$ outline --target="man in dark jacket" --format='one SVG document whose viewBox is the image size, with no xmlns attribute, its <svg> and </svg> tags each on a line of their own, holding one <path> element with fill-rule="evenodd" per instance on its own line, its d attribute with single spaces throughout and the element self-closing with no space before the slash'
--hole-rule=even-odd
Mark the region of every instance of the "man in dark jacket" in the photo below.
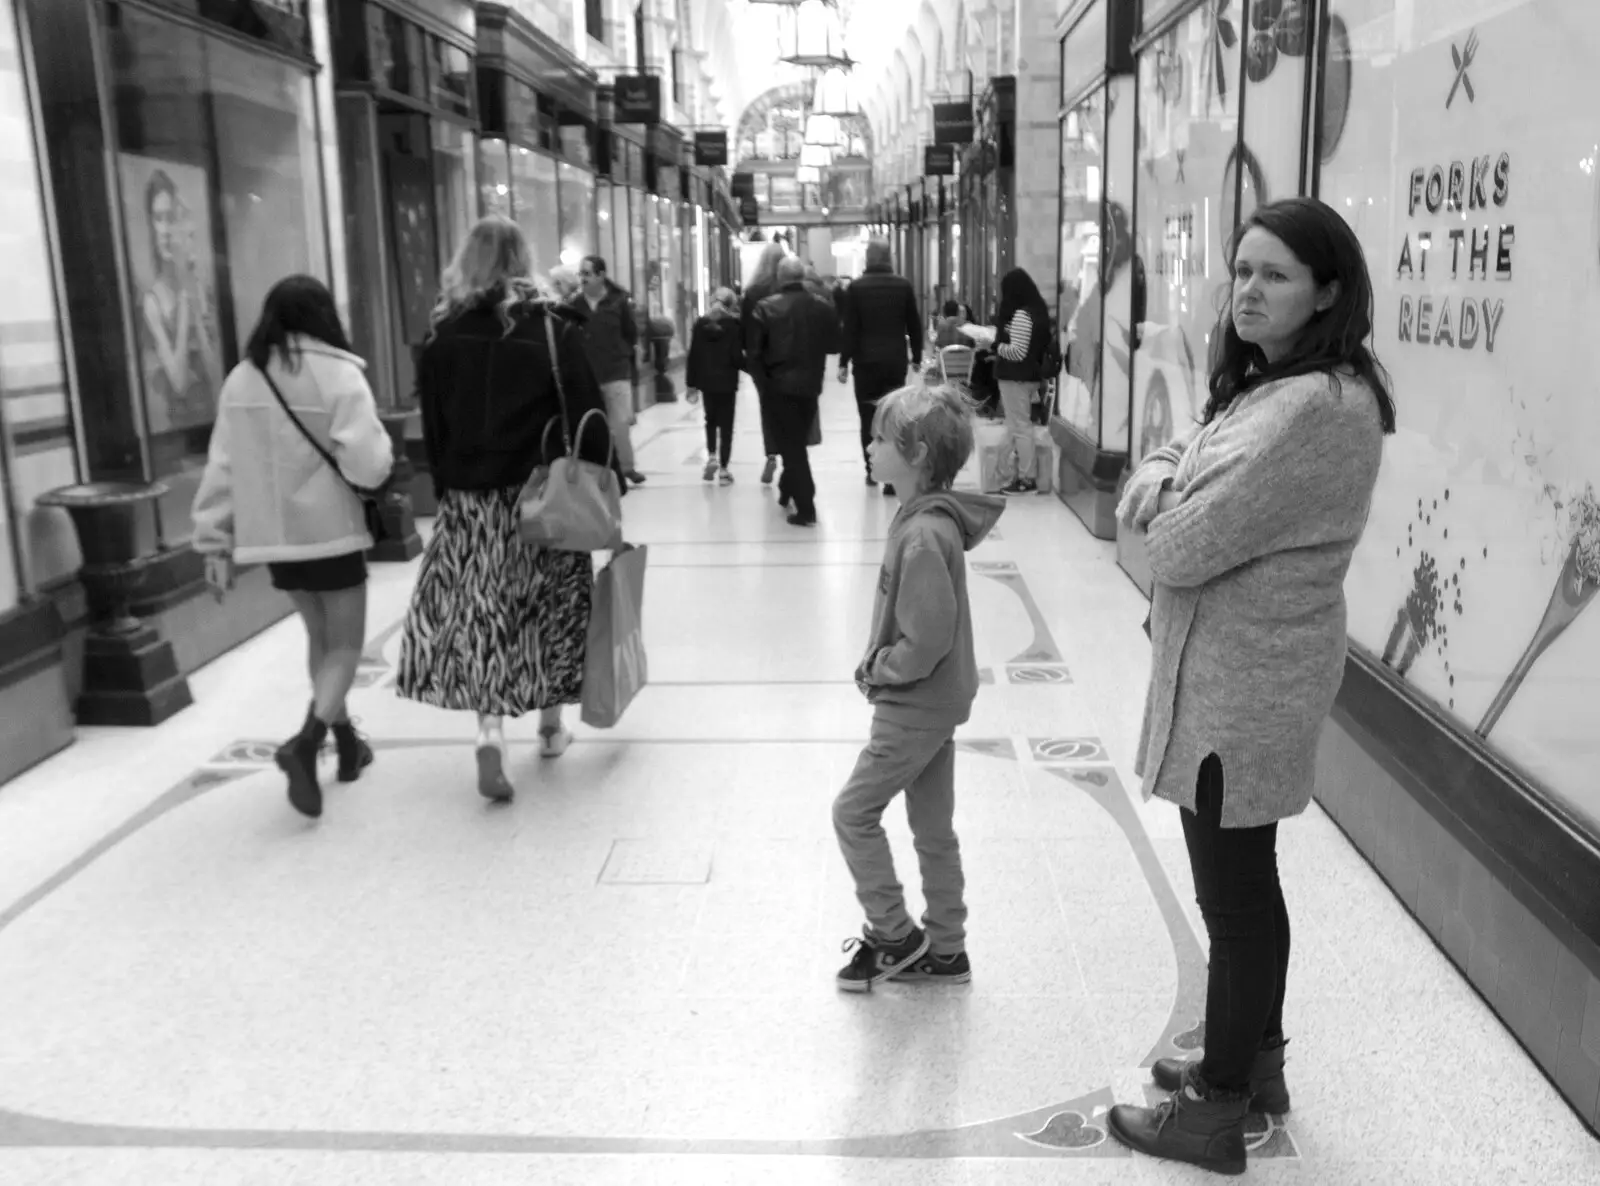
<svg viewBox="0 0 1600 1186">
<path fill-rule="evenodd" d="M 867 453 L 876 403 L 884 395 L 906 384 L 908 349 L 912 366 L 920 369 L 923 347 L 923 328 L 912 284 L 891 271 L 888 240 L 874 238 L 867 244 L 865 273 L 850 284 L 843 311 L 843 345 L 840 355 L 840 382 L 847 380 L 851 362 L 855 364 L 854 392 L 858 407 L 860 436 L 868 486 L 877 486 Z"/>
<path fill-rule="evenodd" d="M 630 429 L 633 418 L 633 367 L 638 328 L 630 295 L 608 279 L 605 259 L 592 255 L 582 259 L 578 275 L 582 287 L 569 302 L 584 313 L 584 340 L 589 362 L 602 391 L 620 468 L 631 482 L 642 483 L 646 477 L 636 468 Z"/>
<path fill-rule="evenodd" d="M 815 487 L 807 450 L 826 373 L 827 355 L 839 348 L 838 320 L 830 301 L 814 295 L 806 289 L 804 263 L 790 257 L 779 264 L 779 293 L 761 300 L 756 309 L 746 351 L 749 369 L 756 382 L 769 393 L 770 403 L 776 415 L 778 443 L 784 463 L 779 483 L 780 507 L 795 503 L 787 522 L 799 526 L 816 525 Z"/>
</svg>

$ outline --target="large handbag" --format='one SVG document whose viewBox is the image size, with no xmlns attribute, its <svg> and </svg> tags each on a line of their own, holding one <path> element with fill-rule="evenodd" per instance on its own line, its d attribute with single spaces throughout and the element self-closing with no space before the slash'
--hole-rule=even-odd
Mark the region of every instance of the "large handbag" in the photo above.
<svg viewBox="0 0 1600 1186">
<path fill-rule="evenodd" d="M 541 444 L 539 464 L 534 468 L 520 496 L 519 538 L 527 545 L 557 550 L 583 552 L 618 549 L 622 544 L 621 490 L 611 466 L 610 448 L 605 466 L 578 458 L 569 424 L 568 406 L 560 374 L 556 340 L 551 316 L 545 315 L 545 330 L 560 408 L 559 418 L 566 454 L 547 463 L 550 432 L 556 421 L 547 424 Z M 606 419 L 599 410 L 590 410 L 579 420 L 575 435 L 579 442 L 591 415 Z"/>
<path fill-rule="evenodd" d="M 587 726 L 604 729 L 614 727 L 648 679 L 647 661 L 642 640 L 642 602 L 648 547 L 624 544 L 595 578 L 587 636 L 580 717 Z"/>
<path fill-rule="evenodd" d="M 389 534 L 382 517 L 381 492 L 359 487 L 347 479 L 335 459 L 293 411 L 280 389 L 265 368 L 257 368 L 285 413 L 311 446 L 345 486 L 357 497 L 362 507 L 364 525 L 375 545 L 385 540 Z"/>
</svg>

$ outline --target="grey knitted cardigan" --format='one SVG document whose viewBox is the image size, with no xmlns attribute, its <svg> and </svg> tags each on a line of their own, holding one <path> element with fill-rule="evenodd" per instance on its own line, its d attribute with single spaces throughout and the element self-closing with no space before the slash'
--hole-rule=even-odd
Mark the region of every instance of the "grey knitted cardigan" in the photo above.
<svg viewBox="0 0 1600 1186">
<path fill-rule="evenodd" d="M 1240 828 L 1267 824 L 1303 812 L 1312 795 L 1317 738 L 1342 680 L 1347 644 L 1343 581 L 1368 516 L 1383 449 L 1378 403 L 1371 389 L 1352 373 L 1315 373 L 1262 384 L 1237 399 L 1185 445 L 1165 447 L 1145 459 L 1129 483 L 1171 483 L 1182 502 L 1149 522 L 1146 549 L 1154 580 L 1151 626 L 1152 666 L 1136 770 L 1143 778 L 1143 792 L 1194 809 L 1199 765 L 1215 751 L 1224 769 L 1223 827 Z"/>
</svg>

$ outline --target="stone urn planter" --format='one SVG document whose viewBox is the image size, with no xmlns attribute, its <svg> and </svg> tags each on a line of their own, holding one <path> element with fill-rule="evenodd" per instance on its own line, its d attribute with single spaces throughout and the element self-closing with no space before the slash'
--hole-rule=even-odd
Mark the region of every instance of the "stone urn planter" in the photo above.
<svg viewBox="0 0 1600 1186">
<path fill-rule="evenodd" d="M 420 418 L 420 410 L 413 408 L 380 409 L 379 418 L 390 438 L 394 463 L 390 479 L 385 487 L 381 502 L 382 514 L 387 536 L 370 550 L 369 558 L 374 561 L 408 561 L 421 553 L 423 546 L 415 524 L 415 515 L 410 491 L 416 470 L 407 453 L 407 429 Z"/>
<path fill-rule="evenodd" d="M 649 357 L 654 367 L 654 382 L 655 402 L 676 402 L 677 392 L 668 372 L 671 342 L 675 335 L 675 327 L 669 319 L 662 317 L 651 317 L 648 322 Z"/>
<path fill-rule="evenodd" d="M 73 523 L 83 560 L 79 575 L 88 596 L 93 621 L 85 641 L 83 683 L 77 707 L 78 723 L 101 725 L 156 725 L 192 703 L 190 688 L 179 669 L 173 649 L 156 625 L 134 616 L 131 607 L 166 557 L 159 544 L 153 503 L 169 489 L 161 482 L 93 482 L 58 488 L 39 497 L 37 505 L 65 510 Z"/>
</svg>

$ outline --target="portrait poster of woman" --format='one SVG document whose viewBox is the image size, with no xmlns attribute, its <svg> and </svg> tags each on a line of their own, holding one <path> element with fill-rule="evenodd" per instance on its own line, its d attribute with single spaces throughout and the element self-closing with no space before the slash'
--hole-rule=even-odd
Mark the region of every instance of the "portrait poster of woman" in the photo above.
<svg viewBox="0 0 1600 1186">
<path fill-rule="evenodd" d="M 123 153 L 119 157 L 129 272 L 134 295 L 133 316 L 146 395 L 149 430 L 152 436 L 211 424 L 223 371 L 215 299 L 215 272 L 207 175 L 200 167 Z"/>
</svg>

